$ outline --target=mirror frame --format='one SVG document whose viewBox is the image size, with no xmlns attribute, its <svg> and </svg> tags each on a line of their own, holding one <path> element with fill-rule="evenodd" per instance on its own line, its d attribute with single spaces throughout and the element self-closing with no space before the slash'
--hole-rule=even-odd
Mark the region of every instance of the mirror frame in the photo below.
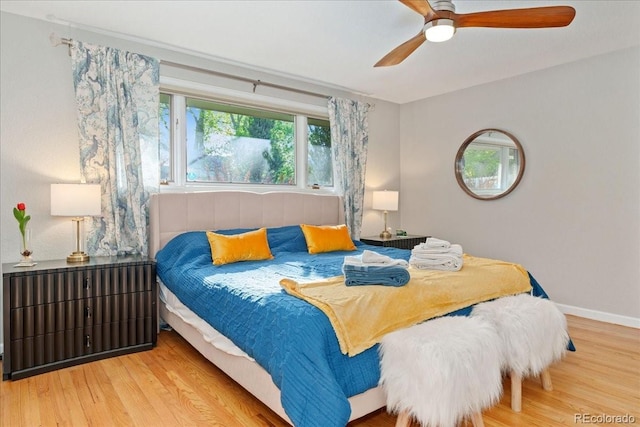
<svg viewBox="0 0 640 427">
<path fill-rule="evenodd" d="M 462 190 L 472 197 L 479 200 L 495 200 L 504 197 L 513 191 L 517 186 L 521 180 L 524 173 L 526 163 L 523 149 L 518 139 L 508 132 L 500 129 L 490 128 L 488 129 L 483 129 L 476 132 L 467 138 L 460 147 L 456 155 L 455 160 L 454 167 L 456 179 Z M 517 148 L 520 166 L 517 176 L 512 185 L 503 192 L 499 194 L 490 196 L 482 196 L 475 193 L 468 188 L 464 182 L 462 173 L 464 168 L 462 160 L 466 148 L 479 136 L 488 132 L 498 132 L 505 135 L 511 139 Z"/>
</svg>

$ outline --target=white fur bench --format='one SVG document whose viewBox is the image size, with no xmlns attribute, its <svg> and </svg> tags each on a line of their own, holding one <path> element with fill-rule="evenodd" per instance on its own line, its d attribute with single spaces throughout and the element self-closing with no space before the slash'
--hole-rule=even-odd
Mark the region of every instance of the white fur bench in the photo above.
<svg viewBox="0 0 640 427">
<path fill-rule="evenodd" d="M 543 388 L 551 391 L 552 386 L 548 368 L 552 363 L 561 359 L 566 351 L 569 340 L 565 315 L 550 300 L 536 297 L 526 294 L 500 298 L 495 300 L 479 304 L 473 308 L 471 316 L 491 322 L 495 327 L 503 342 L 506 366 L 510 373 L 511 381 L 511 409 L 517 412 L 521 411 L 522 387 L 522 378 L 526 376 L 536 376 L 540 375 Z"/>
<path fill-rule="evenodd" d="M 501 340 L 490 323 L 477 318 L 449 316 L 432 320 L 387 334 L 382 340 L 380 347 L 381 361 L 381 384 L 387 395 L 387 411 L 399 414 L 396 426 L 408 426 L 412 417 L 416 419 L 424 426 L 454 427 L 462 420 L 470 417 L 475 427 L 483 426 L 482 410 L 493 405 L 499 400 L 502 390 L 501 370 L 503 360 Z"/>
</svg>

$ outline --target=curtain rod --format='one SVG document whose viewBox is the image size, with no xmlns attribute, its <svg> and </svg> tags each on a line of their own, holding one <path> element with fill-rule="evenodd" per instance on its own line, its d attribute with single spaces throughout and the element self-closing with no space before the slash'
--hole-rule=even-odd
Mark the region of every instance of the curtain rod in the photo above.
<svg viewBox="0 0 640 427">
<path fill-rule="evenodd" d="M 249 83 L 253 85 L 254 94 L 258 85 L 310 96 L 323 98 L 327 99 L 331 96 L 323 94 L 272 83 L 262 81 L 220 72 L 199 67 L 192 66 L 164 60 L 160 60 L 160 65 L 164 65 L 177 68 L 198 72 Z M 58 37 L 55 33 L 51 33 L 49 38 L 53 46 L 67 45 L 70 54 L 71 45 L 73 40 L 68 38 L 64 38 Z"/>
<path fill-rule="evenodd" d="M 327 99 L 331 96 L 322 94 L 272 83 L 252 79 L 229 74 L 207 69 L 169 61 L 161 60 L 159 64 L 191 71 L 204 73 L 220 77 L 246 82 L 253 85 L 253 92 L 255 93 L 257 86 L 263 86 L 286 91 L 310 96 L 323 98 Z"/>
</svg>

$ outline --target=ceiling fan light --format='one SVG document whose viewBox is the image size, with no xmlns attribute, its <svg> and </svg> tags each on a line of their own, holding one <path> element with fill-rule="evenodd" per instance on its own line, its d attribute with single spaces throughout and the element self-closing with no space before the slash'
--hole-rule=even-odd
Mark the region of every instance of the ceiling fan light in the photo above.
<svg viewBox="0 0 640 427">
<path fill-rule="evenodd" d="M 453 20 L 447 19 L 435 19 L 425 24 L 424 29 L 425 36 L 428 41 L 435 42 L 441 42 L 446 41 L 452 38 L 455 33 L 455 29 L 454 25 Z"/>
</svg>

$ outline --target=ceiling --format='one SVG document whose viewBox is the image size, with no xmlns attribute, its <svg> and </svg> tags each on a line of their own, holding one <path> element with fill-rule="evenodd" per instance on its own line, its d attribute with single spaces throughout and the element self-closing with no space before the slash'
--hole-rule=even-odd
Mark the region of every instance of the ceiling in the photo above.
<svg viewBox="0 0 640 427">
<path fill-rule="evenodd" d="M 488 10 L 556 5 L 571 5 L 577 10 L 573 24 L 565 28 L 541 29 L 501 29 L 461 28 L 451 41 L 440 43 L 426 42 L 400 65 L 374 69 L 373 64 L 398 45 L 416 35 L 422 27 L 423 18 L 396 0 L 320 0 L 248 1 L 21 1 L 1 0 L 0 10 L 118 36 L 159 43 L 167 48 L 182 49 L 234 64 L 249 65 L 254 68 L 398 103 L 405 103 L 533 71 L 640 44 L 640 1 L 590 1 L 586 0 L 548 1 L 535 0 L 515 1 L 454 0 L 457 14 Z"/>
</svg>

